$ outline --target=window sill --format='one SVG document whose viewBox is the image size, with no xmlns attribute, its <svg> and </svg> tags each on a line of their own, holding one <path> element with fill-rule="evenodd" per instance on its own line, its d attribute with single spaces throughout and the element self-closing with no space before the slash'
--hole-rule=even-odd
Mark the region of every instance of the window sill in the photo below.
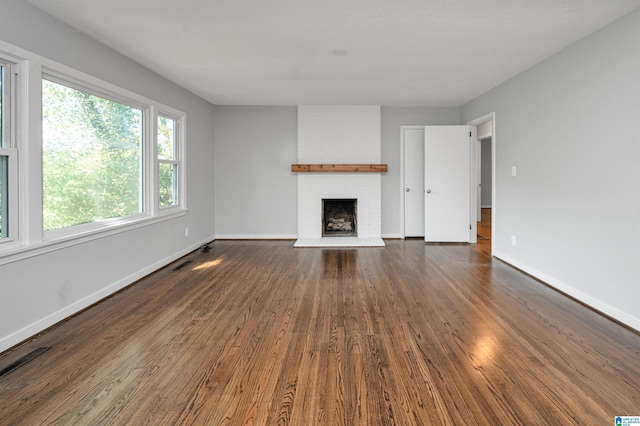
<svg viewBox="0 0 640 426">
<path fill-rule="evenodd" d="M 71 234 L 66 234 L 62 236 L 47 237 L 41 242 L 28 244 L 8 241 L 5 248 L 4 244 L 0 244 L 0 265 L 8 264 L 69 247 L 80 244 L 159 223 L 186 215 L 189 209 L 172 209 L 172 212 L 163 212 L 158 216 L 137 218 L 123 222 L 106 224 L 97 228 L 94 227 Z"/>
</svg>

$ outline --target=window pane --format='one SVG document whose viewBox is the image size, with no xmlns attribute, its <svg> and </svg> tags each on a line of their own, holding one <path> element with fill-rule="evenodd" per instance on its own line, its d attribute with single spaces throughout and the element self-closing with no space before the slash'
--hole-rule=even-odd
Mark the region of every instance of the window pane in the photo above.
<svg viewBox="0 0 640 426">
<path fill-rule="evenodd" d="M 9 161 L 8 156 L 0 155 L 0 239 L 9 237 L 9 221 L 8 212 L 9 208 L 8 197 L 8 165 Z M 7 145 L 5 139 L 5 117 L 6 111 L 5 98 L 6 100 L 5 91 L 6 87 L 5 82 L 5 75 L 6 67 L 0 65 L 0 148 Z"/>
<path fill-rule="evenodd" d="M 141 110 L 43 79 L 43 219 L 45 231 L 106 219 L 131 215 L 142 211 L 142 171 L 143 115 Z"/>
<path fill-rule="evenodd" d="M 4 126 L 4 71 L 5 71 L 4 67 L 0 66 L 0 147 L 4 146 L 4 136 L 3 132 Z"/>
<path fill-rule="evenodd" d="M 158 115 L 158 139 L 157 143 L 158 147 L 158 158 L 163 159 L 170 160 L 174 159 L 174 144 L 175 138 L 174 134 L 175 124 L 174 120 L 164 117 Z"/>
<path fill-rule="evenodd" d="M 160 192 L 159 194 L 160 198 L 159 203 L 160 207 L 165 207 L 172 206 L 177 204 L 177 164 L 171 163 L 159 163 L 159 184 Z"/>
<path fill-rule="evenodd" d="M 6 238 L 9 236 L 8 227 L 8 179 L 8 158 L 5 156 L 0 156 L 0 238 Z"/>
</svg>

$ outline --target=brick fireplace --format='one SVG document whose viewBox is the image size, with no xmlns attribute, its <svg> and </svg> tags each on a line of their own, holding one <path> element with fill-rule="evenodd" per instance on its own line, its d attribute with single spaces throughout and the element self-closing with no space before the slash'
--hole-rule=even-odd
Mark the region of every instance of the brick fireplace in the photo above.
<svg viewBox="0 0 640 426">
<path fill-rule="evenodd" d="M 353 173 L 298 173 L 298 238 L 295 247 L 323 246 L 385 246 L 381 236 L 381 173 Z M 298 106 L 298 162 L 308 164 L 349 164 L 380 163 L 380 106 Z M 339 237 L 323 235 L 323 199 L 348 199 L 357 201 L 355 222 L 358 234 Z"/>
</svg>

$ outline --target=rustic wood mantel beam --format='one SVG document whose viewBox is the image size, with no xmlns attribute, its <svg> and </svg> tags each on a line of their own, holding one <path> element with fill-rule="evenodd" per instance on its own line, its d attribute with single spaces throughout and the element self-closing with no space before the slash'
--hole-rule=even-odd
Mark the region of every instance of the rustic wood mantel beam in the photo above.
<svg viewBox="0 0 640 426">
<path fill-rule="evenodd" d="M 384 173 L 388 171 L 388 164 L 291 164 L 291 171 L 295 173 L 306 172 L 331 172 L 354 173 Z"/>
</svg>

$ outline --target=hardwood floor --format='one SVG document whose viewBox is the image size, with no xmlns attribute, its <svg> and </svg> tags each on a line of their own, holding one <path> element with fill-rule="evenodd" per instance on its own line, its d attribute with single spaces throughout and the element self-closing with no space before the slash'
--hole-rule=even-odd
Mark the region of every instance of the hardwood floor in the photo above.
<svg viewBox="0 0 640 426">
<path fill-rule="evenodd" d="M 476 249 L 483 252 L 486 256 L 491 256 L 492 250 L 492 244 L 491 240 L 492 236 L 492 208 L 481 208 L 481 214 L 480 221 L 477 222 L 477 244 Z"/>
<path fill-rule="evenodd" d="M 334 249 L 293 249 L 291 241 L 217 241 L 208 253 L 194 252 L 0 358 L 0 369 L 36 347 L 52 347 L 43 354 L 0 378 L 0 425 L 80 424 L 85 425 L 218 425 L 222 424 L 361 425 L 555 425 L 559 424 L 610 425 L 615 415 L 640 415 L 640 335 L 622 327 L 487 255 L 487 251 L 473 245 L 428 245 L 418 240 L 388 240 L 386 248 Z M 172 271 L 187 260 L 192 262 Z"/>
<path fill-rule="evenodd" d="M 492 208 L 481 208 L 481 215 L 480 220 L 477 224 L 477 234 L 480 239 L 491 239 L 492 221 Z"/>
</svg>

